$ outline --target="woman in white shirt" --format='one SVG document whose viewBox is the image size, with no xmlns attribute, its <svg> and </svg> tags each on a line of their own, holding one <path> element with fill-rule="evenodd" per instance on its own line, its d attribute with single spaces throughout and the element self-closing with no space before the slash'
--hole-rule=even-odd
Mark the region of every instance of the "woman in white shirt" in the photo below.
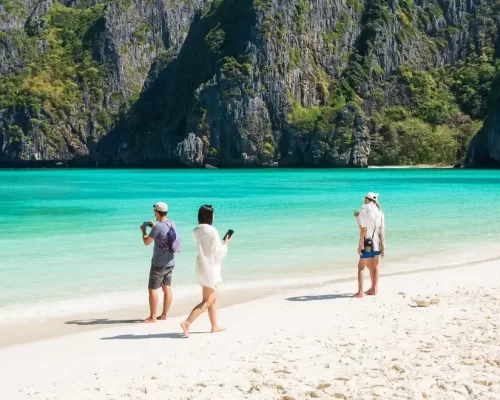
<svg viewBox="0 0 500 400">
<path fill-rule="evenodd" d="M 197 248 L 196 271 L 196 277 L 198 282 L 202 287 L 202 302 L 197 305 L 192 311 L 187 319 L 181 324 L 185 337 L 189 337 L 189 327 L 200 314 L 207 310 L 212 327 L 211 333 L 218 332 L 224 330 L 217 324 L 216 313 L 216 284 L 222 281 L 221 274 L 221 265 L 222 259 L 226 256 L 229 243 L 231 239 L 227 237 L 222 244 L 218 231 L 212 225 L 214 217 L 214 208 L 210 205 L 204 205 L 199 209 L 198 216 L 199 226 L 193 230 L 193 235 Z"/>
<path fill-rule="evenodd" d="M 360 236 L 358 246 L 358 253 L 360 257 L 358 265 L 358 292 L 352 297 L 363 297 L 364 294 L 371 295 L 376 295 L 378 291 L 379 269 L 379 257 L 385 255 L 385 226 L 384 215 L 378 203 L 378 193 L 369 192 L 365 197 L 365 203 L 362 208 L 360 213 L 355 212 L 355 214 L 360 231 Z M 364 274 L 365 267 L 368 267 L 371 280 L 371 287 L 367 292 L 363 292 Z M 372 239 L 372 248 L 368 252 L 364 247 L 364 241 L 368 238 Z"/>
</svg>

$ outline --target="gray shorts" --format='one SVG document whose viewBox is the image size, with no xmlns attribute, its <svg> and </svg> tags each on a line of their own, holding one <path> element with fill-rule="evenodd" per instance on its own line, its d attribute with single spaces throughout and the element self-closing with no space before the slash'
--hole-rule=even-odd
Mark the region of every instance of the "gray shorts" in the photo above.
<svg viewBox="0 0 500 400">
<path fill-rule="evenodd" d="M 172 272 L 174 266 L 170 267 L 151 267 L 150 271 L 148 289 L 157 289 L 163 286 L 171 286 Z"/>
</svg>

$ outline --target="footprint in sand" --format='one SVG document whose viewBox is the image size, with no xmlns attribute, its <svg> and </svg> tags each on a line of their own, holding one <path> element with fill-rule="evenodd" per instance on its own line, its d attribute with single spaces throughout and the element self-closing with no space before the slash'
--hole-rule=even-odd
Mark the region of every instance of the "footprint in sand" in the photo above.
<svg viewBox="0 0 500 400">
<path fill-rule="evenodd" d="M 404 373 L 405 371 L 405 369 L 404 369 L 398 365 L 396 364 L 392 366 L 392 369 L 400 373 Z"/>
<path fill-rule="evenodd" d="M 287 370 L 279 370 L 275 371 L 275 374 L 291 374 L 291 372 Z"/>
<path fill-rule="evenodd" d="M 323 384 L 319 384 L 316 389 L 319 390 L 323 390 L 328 388 L 332 385 L 327 383 L 321 383 Z"/>
</svg>

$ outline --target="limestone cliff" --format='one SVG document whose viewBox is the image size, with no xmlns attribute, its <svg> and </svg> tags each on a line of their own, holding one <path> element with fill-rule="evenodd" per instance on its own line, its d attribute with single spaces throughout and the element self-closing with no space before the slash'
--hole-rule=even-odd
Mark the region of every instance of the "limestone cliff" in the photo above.
<svg viewBox="0 0 500 400">
<path fill-rule="evenodd" d="M 471 142 L 466 165 L 470 167 L 479 168 L 500 168 L 500 75 L 498 75 L 491 88 L 491 95 L 489 113 L 482 128 L 477 135 Z"/>
<path fill-rule="evenodd" d="M 2 166 L 55 164 L 113 166 L 260 166 L 278 163 L 282 166 L 365 166 L 370 163 L 397 163 L 444 159 L 453 160 L 463 157 L 463 144 L 487 112 L 484 99 L 497 69 L 496 56 L 498 6 L 494 0 L 386 0 L 125 0 L 103 1 L 0 0 L 0 162 Z M 472 65 L 479 77 L 471 76 L 467 65 Z"/>
</svg>

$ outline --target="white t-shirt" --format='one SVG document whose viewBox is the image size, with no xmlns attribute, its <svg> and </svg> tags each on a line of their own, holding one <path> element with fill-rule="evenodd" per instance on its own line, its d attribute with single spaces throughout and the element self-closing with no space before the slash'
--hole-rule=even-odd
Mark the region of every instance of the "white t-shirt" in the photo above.
<svg viewBox="0 0 500 400">
<path fill-rule="evenodd" d="M 382 243 L 382 248 L 386 249 L 385 242 L 385 226 L 384 215 L 373 202 L 363 205 L 359 214 L 357 218 L 358 225 L 366 228 L 366 238 L 373 238 L 374 251 L 380 251 L 381 245 Z"/>
</svg>

